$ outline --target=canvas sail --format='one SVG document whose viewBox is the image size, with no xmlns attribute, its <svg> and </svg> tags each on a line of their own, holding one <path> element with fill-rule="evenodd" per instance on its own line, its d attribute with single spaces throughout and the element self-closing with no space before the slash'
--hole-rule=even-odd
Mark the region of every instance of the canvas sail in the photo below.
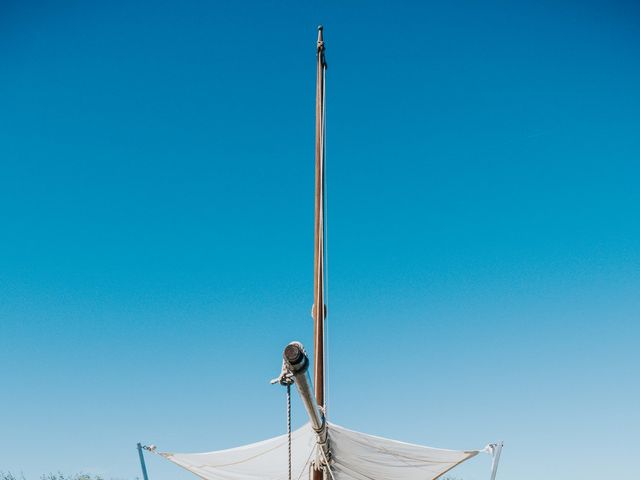
<svg viewBox="0 0 640 480">
<path fill-rule="evenodd" d="M 329 423 L 328 430 L 331 452 L 328 479 L 337 480 L 434 480 L 454 467 L 483 451 L 489 450 L 447 450 L 415 445 L 360 433 Z M 288 480 L 288 445 L 287 434 L 263 441 L 227 450 L 192 454 L 157 452 L 167 459 L 206 480 Z M 309 466 L 316 456 L 316 436 L 310 425 L 306 424 L 292 433 L 292 480 L 307 479 Z"/>
</svg>

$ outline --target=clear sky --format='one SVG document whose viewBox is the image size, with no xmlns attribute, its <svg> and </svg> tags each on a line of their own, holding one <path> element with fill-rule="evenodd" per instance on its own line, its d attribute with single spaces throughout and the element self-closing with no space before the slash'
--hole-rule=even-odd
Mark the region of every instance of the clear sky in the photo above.
<svg viewBox="0 0 640 480">
<path fill-rule="evenodd" d="M 327 127 L 330 419 L 352 429 L 439 447 L 471 449 L 502 438 L 505 446 L 499 478 L 511 480 L 628 478 L 638 468 L 640 327 L 640 9 L 631 2 L 464 2 L 136 1 L 2 2 L 0 17 L 0 470 L 23 471 L 30 480 L 50 471 L 86 471 L 118 479 L 139 476 L 135 442 L 154 443 L 168 451 L 206 451 L 247 443 L 285 432 L 284 393 L 267 382 L 279 372 L 282 347 L 292 339 L 311 340 L 314 93 L 316 24 L 324 23 L 328 62 Z M 151 480 L 190 479 L 189 475 L 159 458 L 149 458 Z M 454 474 L 467 480 L 486 480 L 490 461 L 482 457 Z M 301 404 L 294 403 L 294 424 L 305 421 Z"/>
</svg>

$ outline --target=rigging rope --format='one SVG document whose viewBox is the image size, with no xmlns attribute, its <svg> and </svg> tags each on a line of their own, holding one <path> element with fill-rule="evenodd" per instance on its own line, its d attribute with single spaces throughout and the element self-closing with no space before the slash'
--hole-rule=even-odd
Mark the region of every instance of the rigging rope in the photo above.
<svg viewBox="0 0 640 480">
<path fill-rule="evenodd" d="M 286 385 L 286 392 L 287 414 L 287 424 L 288 446 L 288 480 L 292 480 L 292 444 L 291 421 L 291 394 L 290 392 L 291 388 L 291 384 L 289 381 Z"/>
<path fill-rule="evenodd" d="M 323 449 L 321 448 L 319 449 L 324 459 L 325 465 L 326 470 L 328 471 L 332 480 L 335 480 L 335 478 L 329 461 Z"/>
<path fill-rule="evenodd" d="M 323 378 L 324 382 L 323 389 L 325 393 L 324 404 L 324 416 L 328 417 L 329 395 L 329 371 L 327 367 L 328 347 L 329 342 L 328 338 L 329 334 L 328 309 L 329 302 L 328 287 L 328 226 L 326 182 L 326 73 L 327 67 L 323 51 L 323 69 L 322 73 L 323 77 L 322 92 L 322 171 L 323 217 L 323 256 L 322 260 L 324 269 L 323 276 L 323 299 L 324 303 L 323 316 L 323 323 L 325 330 L 323 337 L 324 342 L 323 351 L 323 369 L 324 373 Z"/>
<path fill-rule="evenodd" d="M 291 417 L 291 386 L 294 382 L 293 374 L 289 370 L 283 359 L 281 372 L 279 376 L 271 380 L 271 384 L 275 384 L 279 383 L 281 385 L 286 386 L 286 405 L 287 427 L 288 453 L 288 480 L 292 480 L 292 440 Z"/>
</svg>

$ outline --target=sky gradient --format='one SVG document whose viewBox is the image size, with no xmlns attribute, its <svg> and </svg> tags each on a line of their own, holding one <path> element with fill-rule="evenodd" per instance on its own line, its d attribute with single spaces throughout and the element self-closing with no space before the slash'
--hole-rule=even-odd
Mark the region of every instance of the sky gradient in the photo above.
<svg viewBox="0 0 640 480">
<path fill-rule="evenodd" d="M 170 451 L 208 451 L 255 441 L 285 432 L 284 392 L 267 382 L 279 373 L 281 348 L 295 338 L 311 346 L 315 44 L 317 23 L 324 23 L 327 52 L 329 419 L 354 430 L 445 448 L 473 449 L 499 439 L 505 442 L 499 480 L 627 478 L 637 471 L 640 339 L 640 9 L 631 2 L 242 2 L 3 2 L 0 11 L 0 419 L 0 471 L 24 472 L 29 480 L 47 472 L 88 472 L 125 480 L 141 475 L 134 445 L 139 441 Z M 186 480 L 192 476 L 157 458 L 147 459 L 151 480 Z M 479 458 L 451 473 L 466 480 L 487 479 L 490 460 Z M 304 411 L 296 399 L 293 423 L 304 423 Z"/>
</svg>

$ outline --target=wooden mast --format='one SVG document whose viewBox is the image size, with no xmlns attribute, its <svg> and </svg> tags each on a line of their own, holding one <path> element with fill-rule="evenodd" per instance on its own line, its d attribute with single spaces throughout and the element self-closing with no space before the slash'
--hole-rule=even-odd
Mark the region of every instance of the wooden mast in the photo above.
<svg viewBox="0 0 640 480">
<path fill-rule="evenodd" d="M 319 25 L 318 29 L 317 50 L 316 112 L 315 176 L 315 212 L 314 267 L 314 301 L 312 312 L 314 323 L 314 366 L 313 373 L 316 401 L 322 410 L 325 405 L 325 388 L 324 367 L 325 363 L 324 348 L 324 324 L 326 313 L 324 299 L 324 152 L 324 75 L 326 67 L 324 52 L 323 27 Z M 314 480 L 321 479 L 314 474 Z"/>
<path fill-rule="evenodd" d="M 324 91 L 324 76 L 326 65 L 324 52 L 323 27 L 319 25 L 318 29 L 317 50 L 316 108 L 315 178 L 314 265 L 314 303 L 312 309 L 312 314 L 314 322 L 314 358 L 313 379 L 316 401 L 321 410 L 324 411 L 325 403 L 325 366 L 324 337 L 325 329 L 324 325 L 326 314 L 324 299 L 324 153 Z M 312 468 L 312 480 L 323 480 L 323 469 Z"/>
</svg>

